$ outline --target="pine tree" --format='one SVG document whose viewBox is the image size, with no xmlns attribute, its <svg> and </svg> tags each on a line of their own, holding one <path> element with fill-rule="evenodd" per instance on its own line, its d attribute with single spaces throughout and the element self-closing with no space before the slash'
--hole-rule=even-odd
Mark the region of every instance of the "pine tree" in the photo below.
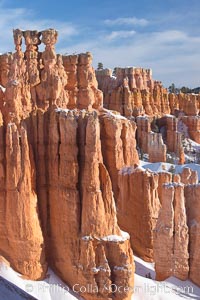
<svg viewBox="0 0 200 300">
<path fill-rule="evenodd" d="M 103 64 L 104 63 L 100 62 L 98 64 L 97 70 L 103 70 Z"/>
</svg>

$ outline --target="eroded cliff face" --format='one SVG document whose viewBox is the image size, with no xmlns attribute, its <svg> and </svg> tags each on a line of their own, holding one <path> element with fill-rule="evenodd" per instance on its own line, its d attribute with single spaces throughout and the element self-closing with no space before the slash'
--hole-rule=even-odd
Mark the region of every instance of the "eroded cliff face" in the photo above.
<svg viewBox="0 0 200 300">
<path fill-rule="evenodd" d="M 170 110 L 167 90 L 163 87 L 161 82 L 152 79 L 152 71 L 149 69 L 135 68 L 131 67 L 129 68 L 115 68 L 115 77 L 112 76 L 112 71 L 108 69 L 102 70 L 97 70 L 96 73 L 99 89 L 103 91 L 104 95 L 104 104 L 106 108 L 120 112 L 123 116 L 129 117 L 133 116 L 136 117 L 140 115 L 146 114 L 151 116 L 156 115 L 166 114 L 170 113 Z"/>
<path fill-rule="evenodd" d="M 2 144 L 1 149 L 1 181 L 4 188 L 1 194 L 1 210 L 0 251 L 10 262 L 13 268 L 29 278 L 34 279 L 44 278 L 48 263 L 71 287 L 77 284 L 76 291 L 82 286 L 86 287 L 86 292 L 82 293 L 85 299 L 95 299 L 99 297 L 106 299 L 114 297 L 118 299 L 130 299 L 132 289 L 127 287 L 133 287 L 134 262 L 128 234 L 122 233 L 117 223 L 116 209 L 112 190 L 112 186 L 109 174 L 104 164 L 101 150 L 100 125 L 98 112 L 64 110 L 53 107 L 46 112 L 37 109 L 25 120 L 17 127 L 14 123 L 10 123 L 5 127 L 1 127 Z M 124 292 L 111 292 L 111 284 L 124 287 Z M 93 288 L 87 289 L 88 285 Z"/>
<path fill-rule="evenodd" d="M 21 119 L 28 117 L 32 109 L 41 108 L 45 110 L 52 105 L 56 105 L 60 107 L 73 109 L 74 108 L 84 109 L 101 108 L 103 104 L 103 95 L 101 91 L 97 89 L 97 83 L 94 70 L 91 65 L 92 59 L 92 55 L 88 52 L 84 54 L 64 56 L 55 53 L 55 45 L 57 41 L 58 32 L 52 28 L 41 32 L 35 31 L 22 31 L 17 28 L 14 32 L 14 39 L 16 52 L 5 54 L 0 56 L 0 84 L 6 89 L 4 94 L 0 96 L 2 99 L 2 109 L 4 113 L 6 123 L 11 121 L 19 124 Z M 46 46 L 43 52 L 38 51 L 38 45 L 42 42 Z M 25 54 L 23 53 L 21 45 L 24 37 L 26 48 Z"/>
<path fill-rule="evenodd" d="M 161 116 L 167 114 L 174 114 L 178 110 L 182 112 L 187 116 L 196 116 L 199 114 L 200 104 L 200 96 L 192 94 L 184 94 L 182 93 L 178 94 L 168 93 L 160 81 L 153 80 L 152 75 L 152 71 L 149 69 L 130 67 L 127 68 L 115 68 L 114 72 L 110 69 L 96 70 L 96 75 L 98 82 L 99 89 L 103 91 L 105 107 L 119 112 L 126 117 L 143 115 L 145 114 L 151 116 Z"/>
<path fill-rule="evenodd" d="M 199 224 L 200 220 L 199 205 L 199 200 L 200 184 L 194 184 L 190 185 L 186 185 L 185 189 L 186 209 L 188 218 L 189 238 L 189 246 L 190 260 L 189 258 L 190 269 L 189 278 L 195 283 L 199 286 L 200 286 L 199 270 L 200 266 L 200 249 L 199 245 L 200 241 L 199 239 L 200 229 Z"/>
<path fill-rule="evenodd" d="M 136 166 L 136 167 L 126 167 L 120 170 L 118 183 L 119 185 L 119 197 L 117 203 L 119 223 L 122 229 L 130 233 L 133 252 L 146 261 L 153 261 L 153 231 L 155 228 L 160 207 L 160 202 L 158 196 L 158 181 L 159 177 L 158 174 L 152 172 Z"/>
<path fill-rule="evenodd" d="M 38 200 L 36 188 L 36 170 L 32 150 L 28 143 L 26 128 L 23 123 L 19 131 L 14 123 L 10 123 L 5 128 L 1 122 L 0 134 L 1 136 L 1 184 L 1 203 L 0 248 L 1 254 L 10 261 L 11 265 L 19 272 L 31 279 L 39 279 L 44 277 L 47 267 L 45 257 L 45 245 L 38 214 Z"/>
<path fill-rule="evenodd" d="M 136 125 L 134 121 L 125 118 L 121 116 L 108 111 L 106 111 L 101 113 L 100 119 L 101 123 L 101 134 L 102 150 L 104 162 L 107 168 L 110 175 L 113 188 L 114 195 L 117 202 L 117 200 L 119 191 L 118 184 L 119 170 L 125 166 L 130 166 L 139 163 L 139 159 L 138 154 L 136 148 L 136 141 L 135 137 Z"/>
<path fill-rule="evenodd" d="M 150 70 L 128 68 L 116 70 L 117 78 L 113 78 L 109 72 L 102 75 L 101 84 L 107 107 L 121 112 L 126 118 L 116 112 L 103 108 L 103 93 L 98 89 L 94 70 L 91 66 L 92 58 L 90 53 L 66 56 L 56 55 L 55 48 L 58 33 L 55 29 L 50 29 L 41 32 L 14 30 L 15 54 L 0 55 L 0 83 L 5 89 L 0 89 L 0 180 L 1 184 L 0 199 L 0 254 L 10 261 L 12 267 L 28 278 L 41 279 L 45 277 L 47 266 L 51 266 L 62 279 L 77 291 L 83 286 L 82 296 L 87 300 L 102 299 L 130 300 L 134 281 L 134 262 L 130 242 L 130 237 L 133 250 L 144 260 L 153 261 L 155 255 L 157 276 L 159 280 L 173 275 L 181 279 L 187 278 L 190 267 L 190 278 L 199 285 L 198 268 L 199 252 L 196 248 L 198 232 L 198 214 L 190 207 L 196 204 L 198 191 L 197 174 L 186 168 L 180 176 L 167 173 L 158 174 L 140 168 L 135 136 L 137 128 L 138 143 L 142 151 L 149 153 L 150 161 L 166 161 L 166 147 L 163 142 L 164 138 L 159 132 L 151 132 L 154 116 L 159 116 L 170 112 L 172 102 L 185 111 L 198 112 L 197 99 L 178 102 L 175 95 L 168 100 L 168 94 L 159 82 L 153 81 Z M 177 148 L 181 160 L 181 135 L 177 131 L 178 123 L 175 118 L 165 117 L 166 129 L 166 143 L 174 152 Z M 193 118 L 189 112 L 187 117 L 182 117 L 182 123 L 198 140 L 199 128 L 198 117 Z M 184 188 L 189 224 L 186 219 L 183 189 L 183 184 L 193 184 Z M 41 42 L 45 44 L 45 51 L 39 52 L 38 47 Z M 24 54 L 21 47 L 23 37 L 27 48 Z M 130 236 L 126 233 L 122 232 L 120 228 L 129 232 Z M 145 113 L 152 117 L 140 116 Z M 188 254 L 191 258 L 188 266 Z M 114 292 L 110 286 L 116 287 Z"/>
<path fill-rule="evenodd" d="M 156 276 L 156 280 L 164 280 L 171 276 L 174 276 L 182 280 L 186 280 L 188 278 L 189 266 L 188 258 L 189 260 L 188 245 L 189 239 L 187 221 L 185 205 L 184 192 L 184 185 L 180 183 L 165 183 L 162 188 L 162 206 L 160 210 L 158 219 L 154 233 L 154 253 Z"/>
<path fill-rule="evenodd" d="M 78 292 L 83 285 L 82 296 L 86 299 L 130 299 L 133 290 L 134 262 L 128 234 L 121 231 L 117 223 L 116 207 L 113 195 L 114 186 L 109 175 L 113 174 L 106 164 L 106 153 L 101 151 L 106 145 L 102 123 L 105 117 L 109 123 L 115 123 L 112 113 L 102 108 L 102 92 L 97 89 L 97 83 L 94 71 L 91 65 L 92 57 L 90 53 L 62 57 L 54 52 L 57 39 L 57 31 L 50 29 L 41 32 L 14 30 L 16 53 L 3 55 L 0 60 L 1 85 L 6 89 L 1 91 L 1 126 L 0 169 L 2 188 L 1 193 L 0 252 L 10 262 L 12 267 L 28 278 L 37 280 L 45 277 L 47 266 L 51 266 L 62 279 Z M 119 117 L 117 124 L 120 132 L 120 149 L 123 159 L 119 168 L 115 170 L 115 177 L 117 170 L 126 164 L 139 161 L 135 147 L 135 123 Z M 38 51 L 38 46 L 42 41 L 46 45 L 43 53 Z M 27 51 L 21 52 L 22 37 L 25 41 Z M 118 158 L 118 151 L 113 153 L 115 162 Z M 116 138 L 113 145 L 114 149 L 118 147 Z M 111 289 L 115 284 L 116 290 Z"/>
<path fill-rule="evenodd" d="M 43 224 L 43 230 L 47 245 L 47 259 L 51 266 L 60 274 L 61 278 L 72 286 L 77 283 L 86 286 L 98 287 L 99 293 L 93 293 L 107 298 L 111 293 L 105 289 L 104 284 L 108 287 L 112 284 L 124 283 L 126 285 L 133 285 L 134 264 L 128 238 L 123 237 L 117 224 L 116 211 L 109 174 L 104 164 L 101 151 L 100 126 L 97 112 L 76 111 L 53 109 L 41 116 L 41 112 L 34 114 L 29 122 L 30 135 L 32 140 L 30 141 L 33 146 L 38 164 L 45 168 L 38 167 L 38 178 L 45 178 L 45 182 L 38 181 L 37 186 L 40 197 L 40 206 Z M 122 299 L 128 299 L 130 293 L 124 293 Z M 42 119 L 42 127 L 36 128 Z M 82 295 L 87 298 L 93 295 Z M 37 144 L 36 140 L 40 140 L 40 145 Z M 31 137 L 31 132 L 36 133 Z"/>
</svg>

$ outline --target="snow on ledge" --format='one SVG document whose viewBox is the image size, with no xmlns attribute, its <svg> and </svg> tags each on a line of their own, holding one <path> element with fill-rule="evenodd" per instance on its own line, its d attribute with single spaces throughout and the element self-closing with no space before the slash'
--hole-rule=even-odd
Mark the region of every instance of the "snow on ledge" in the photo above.
<svg viewBox="0 0 200 300">
<path fill-rule="evenodd" d="M 127 120 L 127 118 L 123 116 L 122 116 L 119 114 L 115 114 L 112 112 L 108 110 L 106 114 L 106 116 L 110 117 L 109 116 L 116 118 L 115 119 L 123 120 Z"/>
<path fill-rule="evenodd" d="M 4 93 L 6 89 L 6 88 L 1 85 L 0 86 L 1 89 Z"/>
<path fill-rule="evenodd" d="M 59 107 L 55 109 L 55 112 L 61 112 L 68 113 L 69 109 L 59 108 Z"/>
<path fill-rule="evenodd" d="M 100 239 L 107 242 L 115 242 L 115 243 L 119 242 L 123 242 L 130 239 L 130 237 L 128 233 L 125 233 L 128 235 L 123 234 L 122 236 L 116 235 L 112 235 L 106 236 Z"/>
<path fill-rule="evenodd" d="M 123 167 L 119 172 L 120 175 L 131 175 L 132 173 L 139 172 L 146 172 L 147 170 L 141 166 L 137 166 L 137 167 L 132 166 L 130 167 Z"/>
</svg>

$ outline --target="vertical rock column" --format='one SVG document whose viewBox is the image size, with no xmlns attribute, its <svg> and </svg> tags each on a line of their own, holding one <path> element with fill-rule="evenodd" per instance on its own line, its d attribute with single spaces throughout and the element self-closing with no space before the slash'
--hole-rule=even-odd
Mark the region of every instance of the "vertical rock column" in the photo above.
<svg viewBox="0 0 200 300">
<path fill-rule="evenodd" d="M 183 123 L 188 127 L 188 132 L 191 139 L 198 143 L 200 143 L 200 116 L 185 116 L 180 119 L 184 122 Z"/>
<path fill-rule="evenodd" d="M 6 123 L 15 121 L 14 122 L 19 125 L 21 118 L 27 116 L 26 112 L 30 112 L 32 108 L 31 102 L 31 98 L 29 85 L 26 81 L 26 66 L 24 58 L 24 54 L 21 48 L 22 42 L 22 38 L 23 34 L 21 30 L 17 29 L 12 31 L 13 33 L 16 52 L 13 55 L 8 76 L 8 80 L 6 85 L 5 96 L 5 105 L 3 109 L 4 118 Z"/>
<path fill-rule="evenodd" d="M 77 107 L 81 109 L 85 109 L 86 108 L 88 109 L 94 107 L 92 108 L 98 109 L 102 107 L 103 105 L 103 95 L 102 91 L 98 90 L 97 87 L 97 82 L 94 70 L 91 64 L 92 64 L 92 53 L 88 52 L 84 54 L 80 54 L 78 60 L 77 72 L 78 84 L 78 100 Z"/>
<path fill-rule="evenodd" d="M 184 193 L 184 185 L 180 183 L 166 183 L 163 185 L 162 196 L 162 206 L 159 213 L 158 219 L 154 233 L 154 255 L 156 275 L 156 280 L 162 281 L 166 279 L 171 276 L 174 276 L 182 280 L 186 280 L 188 277 L 189 267 L 188 258 L 189 260 L 188 247 L 188 243 L 189 239 L 186 215 Z"/>
<path fill-rule="evenodd" d="M 37 90 L 37 95 L 39 102 L 39 107 L 46 109 L 49 106 L 55 105 L 62 106 L 66 107 L 68 102 L 68 96 L 65 90 L 65 86 L 67 82 L 67 76 L 65 72 L 64 68 L 62 64 L 62 57 L 60 56 L 57 57 L 55 50 L 55 45 L 57 41 L 58 33 L 55 29 L 49 29 L 42 31 L 42 41 L 45 45 L 45 50 L 42 54 L 42 59 L 44 67 L 41 72 L 41 83 L 37 87 L 36 92 Z"/>
<path fill-rule="evenodd" d="M 148 135 L 148 146 L 149 162 L 166 162 L 166 156 L 167 148 L 163 141 L 161 133 L 156 133 L 150 132 Z"/>
<path fill-rule="evenodd" d="M 125 167 L 120 170 L 118 182 L 119 186 L 118 211 L 118 221 L 121 228 L 130 233 L 133 252 L 146 261 L 153 261 L 153 231 L 155 227 L 160 207 L 160 202 L 158 198 L 157 187 L 158 189 L 158 174 L 148 171 L 139 167 Z"/>
<path fill-rule="evenodd" d="M 116 291 L 113 295 L 110 287 L 112 283 L 121 285 L 125 288 L 133 286 L 134 263 L 128 235 L 122 234 L 117 224 L 116 211 L 109 174 L 103 162 L 101 150 L 100 126 L 97 112 L 63 110 L 52 108 L 45 113 L 38 112 L 37 120 L 32 116 L 33 127 L 38 124 L 37 132 L 33 131 L 35 148 L 39 154 L 37 160 L 41 166 L 38 173 L 44 180 L 38 180 L 37 184 L 40 206 L 40 212 L 46 244 L 47 258 L 51 266 L 69 286 L 80 285 L 76 288 L 92 286 L 94 290 L 88 289 L 81 295 L 86 299 L 107 299 L 115 297 L 115 299 L 131 299 L 131 290 L 120 293 Z M 40 143 L 36 142 L 39 138 L 44 139 Z M 39 133 L 42 129 L 43 134 Z"/>
<path fill-rule="evenodd" d="M 31 97 L 33 105 L 34 108 L 37 104 L 36 90 L 35 88 L 40 82 L 39 64 L 38 49 L 38 45 L 41 43 L 40 38 L 41 33 L 37 31 L 32 31 L 28 30 L 23 32 L 23 35 L 25 39 L 26 49 L 25 55 L 26 61 L 27 75 L 30 85 L 31 93 Z"/>
<path fill-rule="evenodd" d="M 147 116 L 139 116 L 136 118 L 137 130 L 137 135 L 136 133 L 137 139 L 137 143 L 143 153 L 148 153 L 148 136 L 151 131 L 150 118 Z"/>
<path fill-rule="evenodd" d="M 4 221 L 4 226 L 3 233 L 0 233 L 0 249 L 2 254 L 10 262 L 12 267 L 17 271 L 31 279 L 36 280 L 44 278 L 46 270 L 46 266 L 44 250 L 44 241 L 40 225 L 38 213 L 38 205 L 36 192 L 35 167 L 32 152 L 27 140 L 27 132 L 25 128 L 21 126 L 20 133 L 17 129 L 16 125 L 9 123 L 6 129 L 6 140 L 4 145 L 5 155 L 5 169 L 1 168 L 1 180 L 5 180 L 5 196 L 1 204 L 1 211 Z"/>
<path fill-rule="evenodd" d="M 192 281 L 199 286 L 200 286 L 200 279 L 199 275 L 200 265 L 200 238 L 199 240 L 200 232 L 200 203 L 199 199 L 200 191 L 200 184 L 195 184 L 191 185 L 186 185 L 185 188 L 185 192 L 186 204 L 188 221 L 189 233 L 189 251 L 190 257 L 189 261 L 190 265 L 190 269 L 189 276 Z"/>
<path fill-rule="evenodd" d="M 115 115 L 108 112 L 107 114 L 103 114 L 100 116 L 101 124 L 101 135 L 102 149 L 103 159 L 107 169 L 111 178 L 115 199 L 117 200 L 119 190 L 118 187 L 118 173 L 121 168 L 126 165 L 128 166 L 136 164 L 140 161 L 139 160 L 136 148 L 135 133 L 136 127 L 134 122 L 123 117 L 119 115 Z"/>
</svg>

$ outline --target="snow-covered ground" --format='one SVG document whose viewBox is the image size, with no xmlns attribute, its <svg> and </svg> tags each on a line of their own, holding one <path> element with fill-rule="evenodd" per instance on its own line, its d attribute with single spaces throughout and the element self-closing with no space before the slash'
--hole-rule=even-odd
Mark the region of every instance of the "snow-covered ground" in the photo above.
<svg viewBox="0 0 200 300">
<path fill-rule="evenodd" d="M 63 281 L 59 279 L 51 269 L 48 270 L 47 278 L 45 280 L 41 281 L 34 281 L 23 279 L 21 275 L 20 274 L 16 272 L 3 261 L 1 261 L 0 264 L 0 276 L 11 282 L 15 285 L 34 297 L 39 300 L 74 300 L 81 299 L 83 298 L 79 297 L 69 289 L 67 285 L 63 283 Z M 5 298 L 4 300 L 15 300 L 13 299 L 14 298 L 10 299 Z"/>
<path fill-rule="evenodd" d="M 135 285 L 134 290 L 135 292 L 131 300 L 173 300 L 196 299 L 200 299 L 200 288 L 188 280 L 184 281 L 179 280 L 173 277 L 168 278 L 168 279 L 162 282 L 155 281 L 155 275 L 154 264 L 145 262 L 139 258 L 135 256 L 136 271 L 135 278 Z M 146 278 L 146 276 L 151 278 L 153 279 Z"/>
<path fill-rule="evenodd" d="M 200 180 L 200 166 L 199 164 L 191 163 L 186 164 L 182 165 L 176 165 L 169 163 L 158 162 L 156 163 L 152 163 L 140 160 L 140 166 L 144 167 L 143 168 L 152 170 L 154 172 L 161 172 L 172 171 L 172 169 L 174 173 L 181 173 L 183 169 L 183 168 L 188 167 L 192 169 L 192 170 L 196 170 L 198 174 L 199 182 Z"/>
<path fill-rule="evenodd" d="M 185 281 L 181 281 L 175 278 L 171 277 L 165 281 L 161 282 L 155 281 L 155 277 L 154 264 L 145 262 L 139 258 L 135 256 L 136 272 L 135 276 L 134 295 L 132 296 L 132 300 L 169 300 L 200 299 L 200 288 L 199 288 L 191 282 L 189 280 Z M 20 274 L 12 270 L 4 261 L 0 261 L 0 276 L 1 276 L 14 284 L 34 297 L 39 300 L 72 300 L 83 299 L 72 293 L 66 284 L 65 284 L 55 275 L 53 271 L 49 269 L 47 278 L 43 281 L 32 281 L 23 279 Z M 8 298 L 4 298 L 7 300 L 12 300 L 14 299 Z M 146 278 L 148 277 L 153 279 Z"/>
</svg>

